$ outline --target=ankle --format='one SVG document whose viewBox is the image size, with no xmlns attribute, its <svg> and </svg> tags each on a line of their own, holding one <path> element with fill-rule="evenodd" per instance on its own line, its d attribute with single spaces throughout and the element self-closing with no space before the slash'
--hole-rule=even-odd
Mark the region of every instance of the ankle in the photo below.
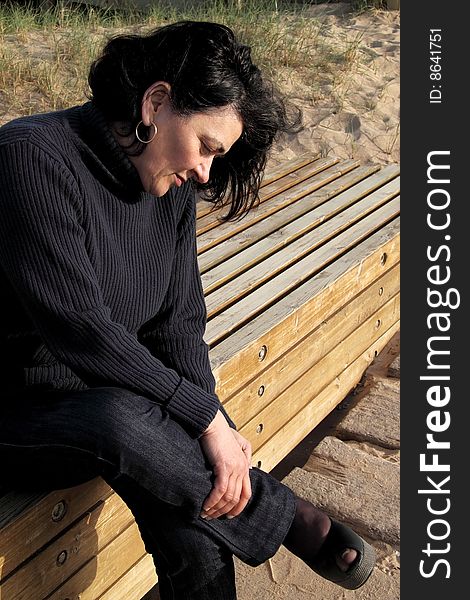
<svg viewBox="0 0 470 600">
<path fill-rule="evenodd" d="M 331 528 L 332 524 L 330 517 L 322 511 L 314 507 L 311 503 L 297 497 L 296 513 L 290 529 L 283 543 L 285 547 L 299 558 L 311 566 L 318 559 L 322 559 L 322 550 Z M 345 547 L 336 555 L 334 559 L 339 569 L 346 573 L 357 559 L 357 552 L 353 549 Z"/>
<path fill-rule="evenodd" d="M 316 508 L 310 503 L 300 498 L 296 498 L 296 512 L 290 529 L 284 541 L 284 546 L 298 557 L 307 562 L 314 560 L 324 542 L 328 535 L 331 525 L 331 521 L 327 514 Z"/>
</svg>

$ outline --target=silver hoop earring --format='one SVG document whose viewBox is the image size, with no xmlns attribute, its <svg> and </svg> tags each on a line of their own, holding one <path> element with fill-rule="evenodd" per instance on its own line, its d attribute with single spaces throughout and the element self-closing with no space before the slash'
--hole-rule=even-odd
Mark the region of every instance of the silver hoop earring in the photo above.
<svg viewBox="0 0 470 600">
<path fill-rule="evenodd" d="M 152 136 L 152 137 L 147 140 L 142 139 L 139 134 L 139 128 L 142 123 L 143 125 L 143 121 L 141 120 L 137 125 L 135 131 L 135 135 L 138 140 L 143 144 L 147 144 L 153 141 L 153 140 L 156 136 L 158 132 L 158 129 L 155 123 L 152 120 L 151 126 L 152 124 L 154 128 L 154 132 Z"/>
</svg>

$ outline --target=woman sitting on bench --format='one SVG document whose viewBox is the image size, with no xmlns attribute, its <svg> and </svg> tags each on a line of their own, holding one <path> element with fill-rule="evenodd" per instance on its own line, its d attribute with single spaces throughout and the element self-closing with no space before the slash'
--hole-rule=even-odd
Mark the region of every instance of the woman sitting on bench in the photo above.
<svg viewBox="0 0 470 600">
<path fill-rule="evenodd" d="M 121 496 L 134 515 L 146 547 L 156 563 L 162 600 L 232 600 L 236 597 L 233 554 L 254 567 L 264 562 L 283 544 L 319 574 L 347 588 L 357 588 L 367 580 L 375 563 L 374 550 L 349 528 L 334 521 L 265 472 L 251 467 L 251 449 L 219 403 L 203 337 L 206 313 L 196 258 L 195 219 L 195 189 L 201 190 L 215 203 L 226 206 L 228 219 L 247 213 L 255 202 L 268 151 L 279 132 L 296 130 L 299 119 L 290 117 L 286 104 L 251 61 L 249 48 L 237 42 L 230 28 L 211 23 L 179 22 L 143 35 L 120 35 L 110 40 L 89 71 L 91 101 L 70 109 L 13 120 L 0 129 L 0 249 L 2 298 L 1 335 L 3 392 L 0 413 L 0 455 L 3 482 L 11 487 L 44 490 L 67 488 L 100 475 Z"/>
</svg>

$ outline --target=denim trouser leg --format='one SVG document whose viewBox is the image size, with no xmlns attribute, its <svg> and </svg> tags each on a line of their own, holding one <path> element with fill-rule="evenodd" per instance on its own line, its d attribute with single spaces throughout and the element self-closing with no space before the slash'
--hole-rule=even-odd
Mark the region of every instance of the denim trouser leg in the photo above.
<svg viewBox="0 0 470 600">
<path fill-rule="evenodd" d="M 165 600 L 195 599 L 230 600 L 235 597 L 224 583 L 224 589 L 228 595 L 203 594 L 209 580 L 233 578 L 231 553 L 252 566 L 259 565 L 275 553 L 285 538 L 295 513 L 295 498 L 291 491 L 268 474 L 256 469 L 251 469 L 252 498 L 241 515 L 233 520 L 217 519 L 207 522 L 199 517 L 202 505 L 212 486 L 212 472 L 205 460 L 198 441 L 193 439 L 155 403 L 128 391 L 116 388 L 97 388 L 85 391 L 49 393 L 41 399 L 21 406 L 0 418 L 0 457 L 5 481 L 17 486 L 44 489 L 67 487 L 100 475 L 121 495 L 135 516 L 145 542 L 163 576 L 163 591 Z M 193 588 L 201 587 L 201 592 L 173 592 L 171 587 L 189 590 L 188 563 L 194 565 L 193 574 L 196 581 L 198 568 L 206 584 L 194 582 Z M 187 564 L 178 566 L 178 555 L 184 546 L 188 548 L 187 556 L 181 557 Z M 199 566 L 212 564 L 212 574 L 202 572 Z"/>
<path fill-rule="evenodd" d="M 189 522 L 182 517 L 180 509 L 171 507 L 161 502 L 126 477 L 121 475 L 112 481 L 112 486 L 128 505 L 133 507 L 133 513 L 140 530 L 147 552 L 152 555 L 158 575 L 160 599 L 165 600 L 236 600 L 234 563 L 232 552 L 224 545 L 219 543 L 202 527 L 196 522 Z"/>
</svg>

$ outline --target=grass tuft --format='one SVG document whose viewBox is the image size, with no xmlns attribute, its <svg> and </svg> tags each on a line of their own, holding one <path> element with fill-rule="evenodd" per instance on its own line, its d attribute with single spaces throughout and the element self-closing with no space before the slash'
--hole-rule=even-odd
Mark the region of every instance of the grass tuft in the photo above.
<svg viewBox="0 0 470 600">
<path fill-rule="evenodd" d="M 251 46 L 254 60 L 281 87 L 294 84 L 299 90 L 299 97 L 313 101 L 317 98 L 319 87 L 327 81 L 334 88 L 359 60 L 360 38 L 340 45 L 328 35 L 328 26 L 308 14 L 308 4 L 299 4 L 282 0 L 216 0 L 171 4 L 155 1 L 150 11 L 140 12 L 135 9 L 121 10 L 60 1 L 51 4 L 40 0 L 20 3 L 9 0 L 0 7 L 0 114 L 16 115 L 67 107 L 86 100 L 88 67 L 108 37 L 122 31 L 149 30 L 157 26 L 183 19 L 204 20 L 219 22 L 230 26 L 243 42 Z"/>
</svg>

